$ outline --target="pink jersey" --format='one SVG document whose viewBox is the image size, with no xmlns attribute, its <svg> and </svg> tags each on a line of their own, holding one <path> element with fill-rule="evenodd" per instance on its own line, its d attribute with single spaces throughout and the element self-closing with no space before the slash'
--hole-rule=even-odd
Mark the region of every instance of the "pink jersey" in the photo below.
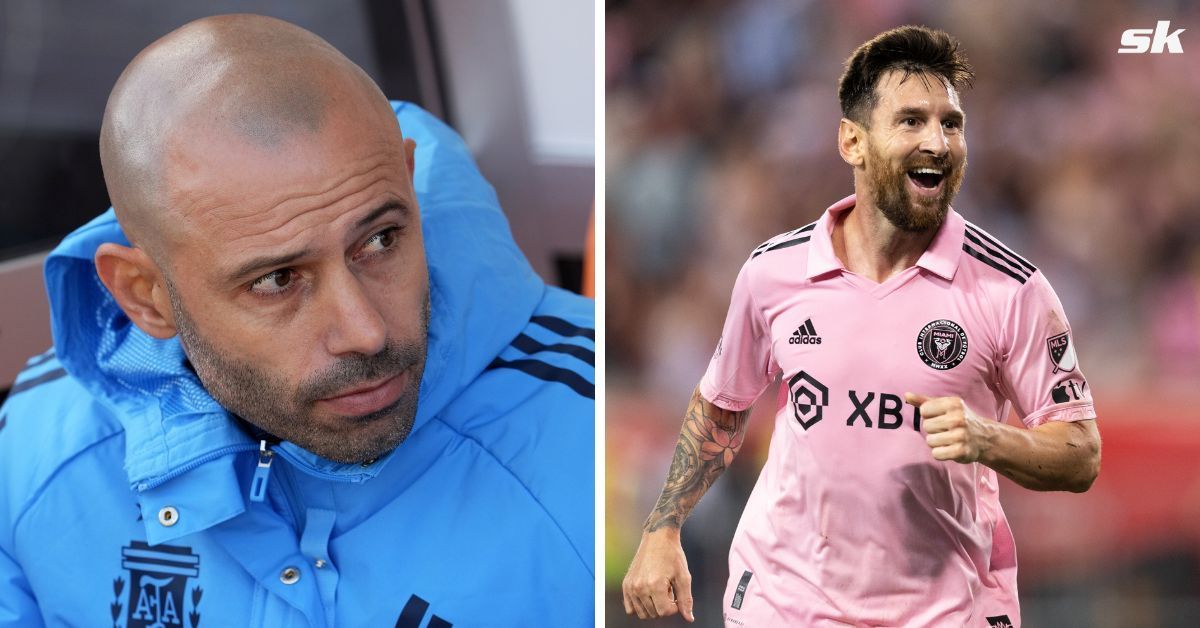
<svg viewBox="0 0 1200 628">
<path fill-rule="evenodd" d="M 903 393 L 961 397 L 978 415 L 1004 419 L 1012 406 L 1028 428 L 1047 422 L 1095 419 L 1090 393 L 1077 363 L 1067 318 L 1050 285 L 1036 268 L 952 210 L 918 264 L 879 284 L 846 270 L 834 253 L 830 235 L 838 214 L 855 206 L 852 195 L 829 208 L 816 223 L 776 237 L 757 247 L 738 275 L 720 343 L 699 388 L 711 403 L 734 411 L 748 408 L 779 374 L 787 396 L 777 413 L 769 456 L 744 511 L 730 551 L 730 578 L 723 604 L 727 627 L 916 626 L 1020 626 L 1014 542 L 999 502 L 996 473 L 983 465 L 935 461 L 924 439 L 917 410 L 903 403 Z"/>
</svg>

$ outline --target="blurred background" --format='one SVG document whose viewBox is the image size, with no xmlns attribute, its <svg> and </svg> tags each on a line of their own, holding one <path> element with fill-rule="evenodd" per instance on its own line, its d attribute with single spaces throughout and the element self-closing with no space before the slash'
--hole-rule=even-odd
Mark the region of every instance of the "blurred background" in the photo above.
<svg viewBox="0 0 1200 628">
<path fill-rule="evenodd" d="M 465 138 L 486 177 L 495 186 L 518 243 L 546 282 L 578 291 L 582 285 L 583 250 L 594 199 L 595 101 L 595 7 L 592 3 L 531 0 L 210 0 L 202 3 L 182 0 L 0 0 L 0 401 L 27 359 L 51 345 L 41 267 L 45 255 L 64 235 L 106 209 L 109 203 L 99 163 L 98 138 L 104 104 L 121 70 L 144 46 L 191 20 L 208 15 L 237 12 L 266 14 L 288 20 L 320 35 L 368 72 L 389 98 L 414 101 L 452 125 Z"/>
<path fill-rule="evenodd" d="M 1200 627 L 1200 62 L 1200 13 L 1195 2 L 991 0 L 981 2 L 758 0 L 608 0 L 606 4 L 606 241 L 607 625 L 632 626 L 621 605 L 620 584 L 666 474 L 685 406 L 715 349 L 735 276 L 753 247 L 774 235 L 806 224 L 853 189 L 850 169 L 838 157 L 835 142 L 840 112 L 835 88 L 845 60 L 858 45 L 882 31 L 906 23 L 922 23 L 956 34 L 977 72 L 975 87 L 964 94 L 971 165 L 954 207 L 1040 267 L 1063 300 L 1096 402 L 1104 445 L 1101 476 L 1088 494 L 1032 493 L 1005 481 L 1001 498 L 1016 537 L 1024 626 Z M 766 454 L 774 402 L 758 402 L 747 443 L 683 528 L 683 542 L 695 581 L 697 626 L 720 626 L 731 536 Z M 1124 29 L 1153 28 L 1159 19 L 1182 29 L 1183 54 L 1116 54 Z"/>
</svg>

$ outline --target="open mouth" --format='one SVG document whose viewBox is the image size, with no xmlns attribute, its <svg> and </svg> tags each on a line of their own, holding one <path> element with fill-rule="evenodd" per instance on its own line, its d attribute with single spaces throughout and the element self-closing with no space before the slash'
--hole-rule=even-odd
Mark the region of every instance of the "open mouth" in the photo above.
<svg viewBox="0 0 1200 628">
<path fill-rule="evenodd" d="M 917 187 L 928 190 L 936 189 L 941 183 L 945 177 L 944 170 L 937 168 L 924 167 L 908 170 L 907 174 L 909 178 Z"/>
</svg>

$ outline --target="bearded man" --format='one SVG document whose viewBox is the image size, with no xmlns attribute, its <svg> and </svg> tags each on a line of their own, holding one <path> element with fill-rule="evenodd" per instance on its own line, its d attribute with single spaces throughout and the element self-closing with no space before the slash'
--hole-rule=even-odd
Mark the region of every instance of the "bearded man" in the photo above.
<svg viewBox="0 0 1200 628">
<path fill-rule="evenodd" d="M 581 626 L 593 623 L 594 310 L 592 301 L 544 285 L 517 249 L 495 197 L 458 135 L 416 105 L 388 101 L 364 72 L 320 38 L 291 24 L 258 15 L 204 18 L 168 34 L 135 57 L 114 87 L 103 118 L 100 152 L 113 209 L 68 236 L 45 262 L 55 348 L 30 361 L 0 412 L 0 626 L 79 625 L 150 626 Z"/>
<path fill-rule="evenodd" d="M 974 77 L 956 39 L 941 31 L 910 26 L 887 31 L 860 46 L 849 59 L 838 89 L 843 115 L 838 128 L 838 152 L 854 173 L 854 194 L 833 204 L 816 222 L 770 239 L 752 251 L 734 286 L 722 337 L 688 408 L 664 490 L 644 526 L 641 544 L 623 583 L 625 612 L 647 618 L 680 614 L 693 621 L 689 571 L 680 544 L 680 527 L 697 502 L 735 456 L 742 442 L 750 407 L 777 375 L 787 395 L 777 412 L 769 456 L 743 513 L 731 547 L 729 580 L 722 605 L 726 627 L 767 626 L 1020 626 L 1014 542 L 1000 506 L 996 473 L 1034 490 L 1087 491 L 1099 472 L 1100 444 L 1090 392 L 1077 363 L 1066 315 L 1048 282 L 1034 266 L 950 208 L 967 165 L 966 118 L 958 94 Z M 1004 424 L 1011 408 L 1023 419 L 1023 429 Z"/>
</svg>

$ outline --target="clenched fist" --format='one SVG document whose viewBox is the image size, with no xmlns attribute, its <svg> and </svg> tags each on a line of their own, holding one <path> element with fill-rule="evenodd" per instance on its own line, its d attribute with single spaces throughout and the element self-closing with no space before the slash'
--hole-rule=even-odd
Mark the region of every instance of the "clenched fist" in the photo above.
<svg viewBox="0 0 1200 628">
<path fill-rule="evenodd" d="M 931 398 L 921 394 L 905 393 L 905 401 L 919 409 L 927 442 L 936 460 L 950 460 L 962 463 L 979 462 L 987 452 L 992 442 L 997 424 L 992 420 L 979 417 L 958 397 L 943 397 Z"/>
</svg>

